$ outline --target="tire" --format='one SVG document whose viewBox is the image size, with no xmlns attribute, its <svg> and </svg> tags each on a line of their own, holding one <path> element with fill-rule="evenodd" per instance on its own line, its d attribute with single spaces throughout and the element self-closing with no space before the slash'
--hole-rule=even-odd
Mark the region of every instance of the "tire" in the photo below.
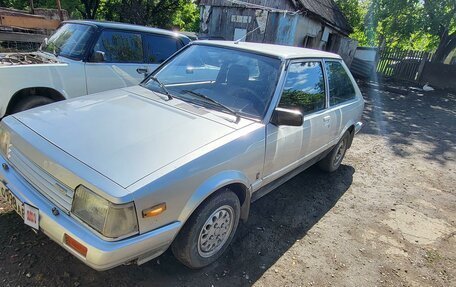
<svg viewBox="0 0 456 287">
<path fill-rule="evenodd" d="M 11 114 L 41 106 L 52 103 L 55 101 L 51 99 L 43 96 L 32 96 L 21 100 L 15 105 L 11 112 Z"/>
<path fill-rule="evenodd" d="M 328 172 L 332 172 L 336 171 L 339 167 L 342 161 L 349 146 L 350 134 L 347 130 L 344 134 L 340 140 L 334 147 L 329 154 L 325 156 L 322 160 L 319 161 L 318 165 L 321 170 Z"/>
<path fill-rule="evenodd" d="M 240 202 L 238 197 L 229 189 L 217 192 L 201 204 L 190 217 L 175 239 L 171 246 L 172 251 L 175 257 L 182 263 L 188 267 L 194 269 L 198 269 L 206 266 L 217 260 L 225 251 L 231 242 L 234 236 L 239 222 L 240 212 Z M 220 225 L 223 228 L 213 228 Z"/>
</svg>

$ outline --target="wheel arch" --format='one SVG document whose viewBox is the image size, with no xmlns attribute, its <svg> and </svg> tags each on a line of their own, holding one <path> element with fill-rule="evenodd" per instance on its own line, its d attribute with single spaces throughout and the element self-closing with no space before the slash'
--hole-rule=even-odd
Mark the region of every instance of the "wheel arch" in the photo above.
<svg viewBox="0 0 456 287">
<path fill-rule="evenodd" d="M 55 101 L 65 100 L 66 98 L 63 93 L 53 88 L 47 87 L 27 87 L 29 88 L 24 88 L 16 92 L 11 98 L 8 103 L 5 114 L 7 115 L 11 113 L 15 106 L 22 100 L 27 97 L 40 96 L 46 97 Z"/>
<path fill-rule="evenodd" d="M 187 202 L 186 206 L 183 209 L 179 217 L 179 221 L 185 223 L 199 206 L 211 196 L 227 188 L 234 192 L 239 199 L 241 206 L 240 220 L 246 221 L 249 215 L 251 199 L 251 189 L 250 189 L 247 177 L 238 171 L 227 171 L 218 174 L 205 181 L 193 194 Z"/>
<path fill-rule="evenodd" d="M 349 149 L 351 147 L 352 143 L 355 133 L 355 122 L 353 121 L 349 121 L 344 128 L 342 133 L 339 136 L 338 142 L 342 137 L 343 137 L 346 132 L 349 132 L 349 136 L 348 147 Z"/>
<path fill-rule="evenodd" d="M 348 148 L 350 148 L 352 144 L 354 138 L 355 132 L 355 126 L 354 124 L 350 126 L 347 130 L 350 134 L 348 144 Z"/>
</svg>

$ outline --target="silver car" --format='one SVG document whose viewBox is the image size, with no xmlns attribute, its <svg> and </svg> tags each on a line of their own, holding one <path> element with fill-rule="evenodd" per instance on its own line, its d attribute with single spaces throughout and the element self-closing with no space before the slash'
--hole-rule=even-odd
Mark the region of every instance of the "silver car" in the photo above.
<svg viewBox="0 0 456 287">
<path fill-rule="evenodd" d="M 177 258 L 189 268 L 201 268 L 215 261 L 228 247 L 236 231 L 239 220 L 247 220 L 251 203 L 316 162 L 324 171 L 333 172 L 338 168 L 355 135 L 361 127 L 360 119 L 364 104 L 360 90 L 339 55 L 314 50 L 274 45 L 217 41 L 196 41 L 171 57 L 138 86 L 114 90 L 52 104 L 9 116 L 3 119 L 0 126 L 0 148 L 1 152 L 0 189 L 3 195 L 29 226 L 42 232 L 86 264 L 97 270 L 104 270 L 129 262 L 141 264 L 158 256 L 170 247 Z"/>
</svg>

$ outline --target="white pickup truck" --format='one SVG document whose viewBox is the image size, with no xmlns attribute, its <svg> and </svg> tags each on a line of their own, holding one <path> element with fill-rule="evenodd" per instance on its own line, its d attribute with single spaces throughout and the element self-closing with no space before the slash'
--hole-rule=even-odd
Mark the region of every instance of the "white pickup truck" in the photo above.
<svg viewBox="0 0 456 287">
<path fill-rule="evenodd" d="M 31 53 L 18 53 L 0 54 L 0 117 L 53 102 L 112 89 L 120 88 L 138 84 L 147 74 L 151 72 L 162 62 L 181 48 L 190 42 L 189 38 L 180 34 L 165 30 L 119 23 L 90 21 L 66 21 L 41 47 L 39 51 Z"/>
</svg>

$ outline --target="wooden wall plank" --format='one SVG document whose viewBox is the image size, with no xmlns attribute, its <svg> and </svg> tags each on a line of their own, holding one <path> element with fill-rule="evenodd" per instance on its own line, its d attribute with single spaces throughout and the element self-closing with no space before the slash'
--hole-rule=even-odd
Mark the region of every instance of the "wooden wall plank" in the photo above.
<svg viewBox="0 0 456 287">
<path fill-rule="evenodd" d="M 58 20 L 53 20 L 37 18 L 24 16 L 18 16 L 0 15 L 0 26 L 16 27 L 34 29 L 46 29 L 51 30 L 55 29 L 62 23 Z"/>
<path fill-rule="evenodd" d="M 7 41 L 28 42 L 39 43 L 43 42 L 44 38 L 48 36 L 41 34 L 19 33 L 21 32 L 4 32 L 0 31 L 0 41 Z"/>
</svg>

